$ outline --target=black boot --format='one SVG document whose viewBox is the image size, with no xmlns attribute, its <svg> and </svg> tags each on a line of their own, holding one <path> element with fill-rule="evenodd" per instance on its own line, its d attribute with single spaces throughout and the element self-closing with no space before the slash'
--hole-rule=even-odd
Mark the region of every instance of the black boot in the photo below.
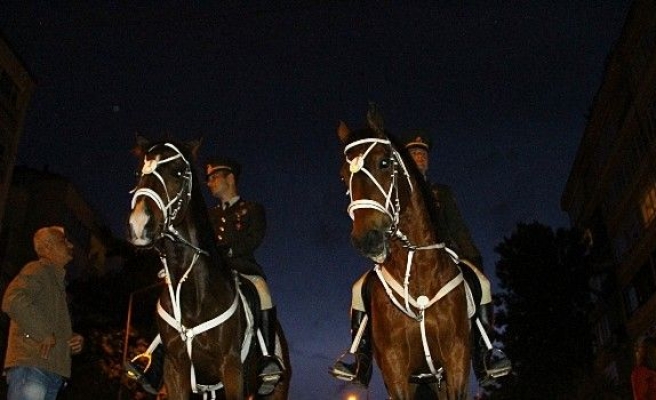
<svg viewBox="0 0 656 400">
<path fill-rule="evenodd" d="M 131 379 L 136 380 L 143 388 L 146 392 L 157 395 L 163 383 L 164 346 L 160 344 L 155 349 L 152 354 L 143 353 L 131 360 L 126 362 L 124 366 L 126 375 Z"/>
<path fill-rule="evenodd" d="M 275 352 L 276 348 L 276 336 L 277 326 L 276 307 L 266 310 L 261 310 L 261 324 L 260 329 L 268 355 L 262 357 L 260 361 L 259 376 L 260 386 L 258 390 L 258 395 L 267 395 L 271 393 L 282 377 L 283 371 L 282 362 Z M 262 354 L 266 353 L 263 349 Z"/>
<path fill-rule="evenodd" d="M 344 353 L 335 363 L 330 372 L 335 378 L 366 386 L 367 387 L 371 379 L 372 369 L 371 361 L 372 357 L 370 330 L 369 324 L 367 319 L 365 327 L 356 351 L 353 355 L 355 360 L 351 363 L 344 362 L 344 358 L 351 352 Z M 363 321 L 367 316 L 365 312 L 353 310 L 351 318 L 351 333 L 352 339 L 354 342 Z"/>
<path fill-rule="evenodd" d="M 492 321 L 493 315 L 491 303 L 480 306 L 478 314 L 474 318 L 472 322 L 472 354 L 473 368 L 476 376 L 480 384 L 484 386 L 490 383 L 493 379 L 504 376 L 509 374 L 512 368 L 511 362 L 502 350 L 495 348 L 488 349 L 484 339 L 476 322 L 477 317 L 479 319 L 491 343 L 493 339 L 494 331 Z"/>
</svg>

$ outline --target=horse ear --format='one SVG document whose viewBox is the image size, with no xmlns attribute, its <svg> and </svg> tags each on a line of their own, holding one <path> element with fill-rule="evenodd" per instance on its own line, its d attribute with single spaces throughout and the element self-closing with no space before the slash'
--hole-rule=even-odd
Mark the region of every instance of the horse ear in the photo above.
<svg viewBox="0 0 656 400">
<path fill-rule="evenodd" d="M 202 137 L 200 137 L 200 138 L 192 140 L 187 143 L 187 145 L 193 158 L 197 159 L 199 149 L 202 143 Z"/>
<path fill-rule="evenodd" d="M 369 108 L 367 114 L 367 122 L 368 126 L 380 135 L 384 135 L 384 123 L 382 115 L 378 110 L 378 106 L 374 103 L 370 101 Z"/>
<path fill-rule="evenodd" d="M 140 158 L 144 155 L 147 150 L 148 146 L 149 148 L 150 141 L 143 136 L 142 137 L 139 133 L 135 133 L 136 145 L 132 150 L 132 153 L 136 156 Z"/>
<path fill-rule="evenodd" d="M 337 131 L 338 136 L 342 143 L 345 145 L 350 134 L 350 131 L 346 124 L 342 121 L 340 121 Z"/>
</svg>

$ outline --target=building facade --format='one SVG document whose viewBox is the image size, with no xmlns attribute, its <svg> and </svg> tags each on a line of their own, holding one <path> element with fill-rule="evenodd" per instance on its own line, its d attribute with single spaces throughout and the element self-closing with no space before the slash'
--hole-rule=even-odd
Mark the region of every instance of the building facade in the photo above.
<svg viewBox="0 0 656 400">
<path fill-rule="evenodd" d="M 22 134 L 25 117 L 35 85 L 34 81 L 21 61 L 0 32 L 0 221 L 5 212 L 6 203 L 21 134 Z M 0 233 L 3 226 L 0 222 Z"/>
<path fill-rule="evenodd" d="M 4 218 L 5 229 L 0 236 L 0 268 L 4 279 L 12 279 L 24 264 L 36 257 L 32 245 L 32 238 L 35 231 L 42 226 L 59 225 L 64 227 L 68 237 L 75 247 L 73 260 L 67 269 L 69 280 L 104 273 L 107 268 L 107 256 L 109 244 L 112 240 L 111 233 L 98 218 L 96 213 L 80 195 L 78 191 L 68 179 L 50 172 L 19 166 L 15 168 L 7 202 L 7 212 Z"/>
<path fill-rule="evenodd" d="M 656 334 L 656 17 L 656 3 L 651 0 L 636 0 L 632 5 L 621 34 L 608 57 L 602 82 L 591 107 L 588 122 L 561 200 L 562 209 L 568 213 L 572 226 L 583 229 L 590 244 L 590 256 L 594 266 L 594 275 L 591 285 L 596 306 L 590 321 L 595 339 L 596 370 L 627 393 L 630 388 L 630 373 L 634 360 L 633 345 L 642 336 Z"/>
</svg>

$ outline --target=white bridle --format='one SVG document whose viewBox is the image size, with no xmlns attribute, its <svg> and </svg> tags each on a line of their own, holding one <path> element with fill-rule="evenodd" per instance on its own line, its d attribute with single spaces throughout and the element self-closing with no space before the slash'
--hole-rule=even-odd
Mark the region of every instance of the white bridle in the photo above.
<svg viewBox="0 0 656 400">
<path fill-rule="evenodd" d="M 402 171 L 406 178 L 411 191 L 414 190 L 408 171 L 403 160 L 398 152 L 392 145 L 390 140 L 377 138 L 367 138 L 355 141 L 347 145 L 344 150 L 346 161 L 349 165 L 350 176 L 348 182 L 348 193 L 350 198 L 350 202 L 347 208 L 348 215 L 354 220 L 354 211 L 358 209 L 373 209 L 389 216 L 392 223 L 390 230 L 394 231 L 399 221 L 400 205 L 398 194 L 398 166 L 401 166 Z M 391 181 L 389 186 L 386 190 L 365 166 L 365 159 L 377 144 L 388 146 L 392 154 L 392 170 Z M 385 200 L 385 205 L 379 202 L 371 199 L 353 199 L 352 183 L 355 173 L 363 172 L 374 184 L 383 196 Z M 354 147 L 363 144 L 369 144 L 366 150 L 351 160 L 348 156 L 348 151 Z"/>
<path fill-rule="evenodd" d="M 141 176 L 152 175 L 156 177 L 163 187 L 166 197 L 166 201 L 155 191 L 149 188 L 140 188 L 133 191 L 133 195 L 131 203 L 131 209 L 134 209 L 138 198 L 144 196 L 152 199 L 163 214 L 164 218 L 164 232 L 169 231 L 172 226 L 173 221 L 182 207 L 185 197 L 190 199 L 192 191 L 192 185 L 191 166 L 189 162 L 178 148 L 169 142 L 162 145 L 173 150 L 176 154 L 161 161 L 158 156 L 152 159 L 148 159 L 146 154 L 144 158 L 144 164 L 141 171 Z M 185 172 L 180 175 L 184 180 L 183 184 L 178 192 L 172 199 L 169 194 L 164 179 L 157 170 L 159 166 L 181 158 L 186 163 Z M 154 147 L 151 147 L 147 152 L 152 151 Z"/>
</svg>

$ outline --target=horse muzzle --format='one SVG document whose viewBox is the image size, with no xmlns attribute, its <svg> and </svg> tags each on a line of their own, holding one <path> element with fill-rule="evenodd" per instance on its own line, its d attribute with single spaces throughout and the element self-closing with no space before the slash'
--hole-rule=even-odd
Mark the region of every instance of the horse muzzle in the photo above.
<svg viewBox="0 0 656 400">
<path fill-rule="evenodd" d="M 357 236 L 352 234 L 351 238 L 352 244 L 364 256 L 372 260 L 376 263 L 383 263 L 390 253 L 386 235 L 383 231 L 375 230 L 370 230 L 361 235 Z"/>
<path fill-rule="evenodd" d="M 145 247 L 153 244 L 156 233 L 154 228 L 156 224 L 154 222 L 151 214 L 149 213 L 145 203 L 145 199 L 140 199 L 135 205 L 130 214 L 128 224 L 128 237 L 130 242 L 134 245 L 140 247 Z"/>
</svg>

